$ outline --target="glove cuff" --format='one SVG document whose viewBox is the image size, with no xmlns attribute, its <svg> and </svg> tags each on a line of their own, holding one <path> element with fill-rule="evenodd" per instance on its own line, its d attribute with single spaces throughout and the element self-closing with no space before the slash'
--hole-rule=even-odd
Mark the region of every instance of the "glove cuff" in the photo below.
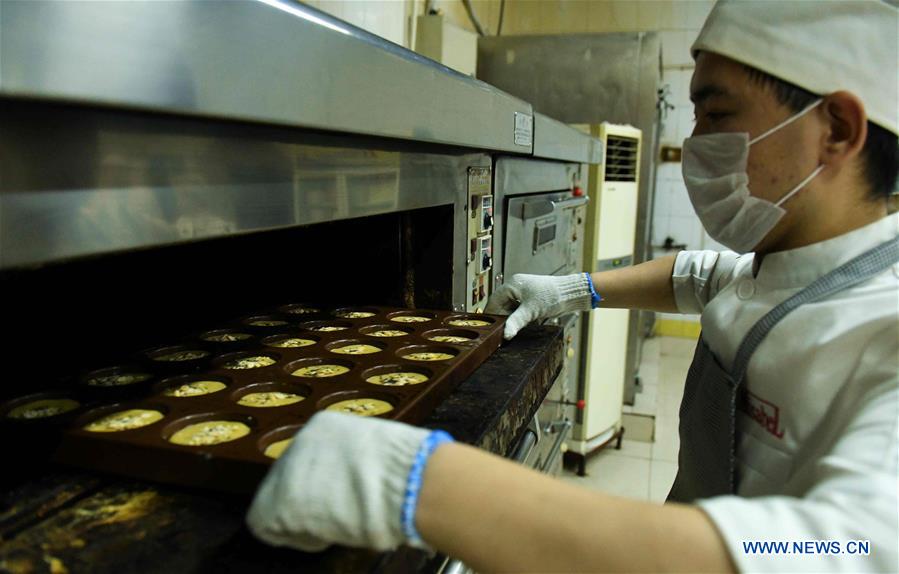
<svg viewBox="0 0 899 574">
<path fill-rule="evenodd" d="M 453 437 L 443 430 L 437 430 L 430 433 L 422 442 L 417 452 L 407 479 L 405 494 L 401 515 L 401 525 L 408 544 L 412 547 L 431 550 L 420 536 L 415 525 L 415 516 L 425 468 L 430 457 L 439 446 L 448 442 L 453 442 Z"/>
<path fill-rule="evenodd" d="M 584 273 L 578 273 L 557 278 L 556 283 L 559 293 L 559 314 L 582 311 L 588 311 L 592 309 L 592 294 L 590 282 Z"/>
<path fill-rule="evenodd" d="M 359 465 L 358 472 L 366 474 L 370 480 L 372 469 L 379 469 L 381 475 L 372 481 L 372 487 L 382 489 L 383 510 L 372 513 L 372 517 L 380 517 L 383 523 L 373 522 L 365 530 L 373 535 L 368 545 L 378 550 L 388 550 L 406 542 L 408 537 L 402 519 L 405 511 L 407 484 L 418 454 L 430 434 L 427 429 L 394 427 L 390 433 L 383 433 L 378 437 L 382 444 L 372 447 L 372 453 L 377 452 L 382 458 L 379 462 L 371 461 L 370 465 Z M 366 501 L 379 500 L 377 494 L 358 500 L 361 505 Z M 369 484 L 364 477 L 359 476 L 360 483 Z"/>
</svg>

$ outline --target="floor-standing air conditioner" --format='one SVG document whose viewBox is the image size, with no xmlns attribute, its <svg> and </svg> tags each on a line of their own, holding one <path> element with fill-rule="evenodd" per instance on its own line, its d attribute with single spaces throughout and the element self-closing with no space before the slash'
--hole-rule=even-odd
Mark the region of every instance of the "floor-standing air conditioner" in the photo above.
<svg viewBox="0 0 899 574">
<path fill-rule="evenodd" d="M 592 201 L 588 206 L 585 233 L 584 270 L 591 272 L 615 269 L 631 265 L 633 261 L 636 228 L 641 142 L 641 131 L 631 126 L 604 123 L 582 127 L 602 140 L 606 152 L 603 164 L 590 166 L 588 188 Z M 622 433 L 621 421 L 623 392 L 625 382 L 629 310 L 619 309 L 599 309 L 585 314 L 582 365 L 578 391 L 578 408 L 575 426 L 568 444 L 568 457 L 577 460 L 579 474 L 583 475 L 586 457 L 614 439 L 620 440 Z"/>
</svg>

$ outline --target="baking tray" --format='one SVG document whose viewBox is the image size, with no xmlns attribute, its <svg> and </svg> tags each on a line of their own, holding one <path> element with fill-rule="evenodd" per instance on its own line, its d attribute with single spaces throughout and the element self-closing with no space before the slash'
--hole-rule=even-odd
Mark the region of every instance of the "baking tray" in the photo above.
<svg viewBox="0 0 899 574">
<path fill-rule="evenodd" d="M 18 398 L 0 406 L 0 416 L 6 425 L 36 428 L 59 427 L 62 437 L 53 459 L 58 462 L 152 480 L 236 492 L 252 492 L 274 460 L 263 452 L 274 442 L 290 438 L 316 412 L 346 399 L 369 398 L 387 402 L 393 410 L 376 416 L 416 424 L 422 422 L 444 398 L 498 348 L 501 342 L 504 317 L 436 310 L 415 310 L 372 306 L 327 308 L 319 305 L 292 304 L 241 318 L 231 323 L 193 335 L 173 344 L 145 350 L 121 364 L 81 374 L 76 383 L 62 390 Z M 211 420 L 240 422 L 249 427 L 249 434 L 232 441 L 210 445 L 193 446 L 173 444 L 167 439 L 186 426 Z M 83 427 L 109 414 L 133 408 L 161 412 L 161 420 L 139 428 L 114 432 L 90 432 Z M 31 399 L 61 397 L 77 401 L 78 407 L 59 416 L 13 421 L 8 413 Z M 246 394 L 272 391 L 301 396 L 299 403 L 270 407 L 250 406 L 238 403 Z M 404 386 L 376 385 L 365 379 L 392 372 L 415 372 L 428 377 L 424 383 Z M 199 380 L 225 384 L 220 391 L 194 396 L 171 396 L 168 391 Z M 293 375 L 299 368 L 322 364 L 341 365 L 347 372 L 323 378 Z M 440 352 L 453 357 L 442 361 L 414 361 L 408 355 L 420 352 Z M 381 350 L 370 354 L 343 354 L 335 351 L 354 344 L 370 345 Z M 314 343 L 303 347 L 282 347 L 284 339 L 309 339 Z M 253 368 L 233 368 L 237 365 L 258 364 L 256 357 L 267 357 L 272 364 Z M 434 336 L 464 336 L 467 342 L 433 341 Z M 404 332 L 399 336 L 375 336 L 384 330 Z M 403 317 L 424 317 L 426 321 L 405 323 Z M 474 320 L 487 325 L 452 324 Z M 112 384 L 130 380 L 129 384 Z"/>
</svg>

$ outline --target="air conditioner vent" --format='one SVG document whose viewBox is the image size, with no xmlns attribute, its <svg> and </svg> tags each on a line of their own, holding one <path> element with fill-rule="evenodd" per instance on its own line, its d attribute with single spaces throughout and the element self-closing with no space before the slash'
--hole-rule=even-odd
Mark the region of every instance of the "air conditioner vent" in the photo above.
<svg viewBox="0 0 899 574">
<path fill-rule="evenodd" d="M 634 138 L 609 135 L 607 140 L 604 176 L 605 181 L 614 181 L 633 182 L 637 180 L 638 148 L 638 140 Z"/>
</svg>

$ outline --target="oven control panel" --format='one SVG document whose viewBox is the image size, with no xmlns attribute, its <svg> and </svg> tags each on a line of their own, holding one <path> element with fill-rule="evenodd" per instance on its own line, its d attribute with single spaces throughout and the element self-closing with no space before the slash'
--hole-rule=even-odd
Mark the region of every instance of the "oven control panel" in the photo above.
<svg viewBox="0 0 899 574">
<path fill-rule="evenodd" d="M 468 312 L 484 311 L 490 292 L 493 263 L 493 248 L 494 210 L 492 187 L 492 171 L 490 167 L 470 167 L 468 171 L 468 251 L 466 259 L 468 291 L 466 305 Z"/>
</svg>

